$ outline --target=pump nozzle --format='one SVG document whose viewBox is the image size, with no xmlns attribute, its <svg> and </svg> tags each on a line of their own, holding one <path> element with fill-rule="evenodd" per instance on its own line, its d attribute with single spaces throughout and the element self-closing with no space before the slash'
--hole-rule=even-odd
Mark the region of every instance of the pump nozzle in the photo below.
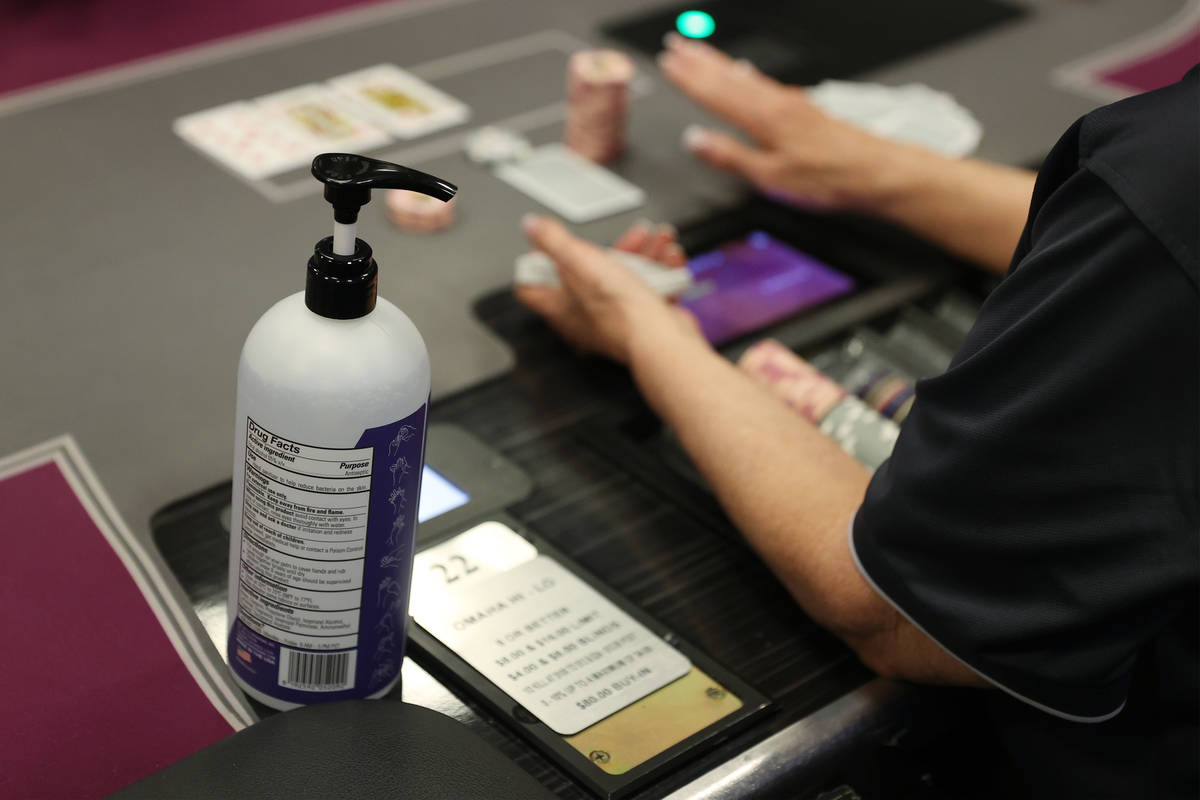
<svg viewBox="0 0 1200 800">
<path fill-rule="evenodd" d="M 335 255 L 346 256 L 353 255 L 355 248 L 354 226 L 361 206 L 369 202 L 371 188 L 405 189 L 429 195 L 446 202 L 457 194 L 457 186 L 428 174 L 392 163 L 359 155 L 340 153 L 327 153 L 314 157 L 311 169 L 313 176 L 324 183 L 324 198 L 334 206 L 335 225 L 333 250 Z"/>
<path fill-rule="evenodd" d="M 370 313 L 376 307 L 377 266 L 368 243 L 355 238 L 355 225 L 360 207 L 370 201 L 370 190 L 374 188 L 402 189 L 420 192 L 446 202 L 456 195 L 457 187 L 433 176 L 395 164 L 354 154 L 326 153 L 317 156 L 312 163 L 312 174 L 324 184 L 324 198 L 333 205 L 335 218 L 334 235 L 318 241 L 308 263 L 305 290 L 305 305 L 316 314 L 333 319 L 354 319 Z"/>
</svg>

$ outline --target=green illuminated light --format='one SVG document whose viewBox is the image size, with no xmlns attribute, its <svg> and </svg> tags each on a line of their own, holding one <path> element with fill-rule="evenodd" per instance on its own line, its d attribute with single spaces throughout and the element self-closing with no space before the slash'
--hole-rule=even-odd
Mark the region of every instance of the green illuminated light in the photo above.
<svg viewBox="0 0 1200 800">
<path fill-rule="evenodd" d="M 677 31 L 684 36 L 695 39 L 702 39 L 711 36 L 715 29 L 715 20 L 710 14 L 697 10 L 690 10 L 679 14 L 676 20 Z"/>
</svg>

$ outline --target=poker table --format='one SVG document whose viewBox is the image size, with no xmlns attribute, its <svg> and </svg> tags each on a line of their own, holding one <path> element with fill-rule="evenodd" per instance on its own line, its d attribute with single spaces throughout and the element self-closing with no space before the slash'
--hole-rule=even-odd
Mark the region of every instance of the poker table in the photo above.
<svg viewBox="0 0 1200 800">
<path fill-rule="evenodd" d="M 380 266 L 379 292 L 409 313 L 426 340 L 433 365 L 433 421 L 455 423 L 523 467 L 534 480 L 534 495 L 508 511 L 539 530 L 601 579 L 665 620 L 779 700 L 784 711 L 645 791 L 644 796 L 756 797 L 781 787 L 818 788 L 837 771 L 816 769 L 813 755 L 851 731 L 877 730 L 913 702 L 904 692 L 869 675 L 798 612 L 738 539 L 710 497 L 686 487 L 657 496 L 654 462 L 603 449 L 606 427 L 644 414 L 626 376 L 615 368 L 585 364 L 555 341 L 508 296 L 514 256 L 526 249 L 517 220 L 540 206 L 462 157 L 463 134 L 477 125 L 503 124 L 540 143 L 561 139 L 565 58 L 588 45 L 626 46 L 603 33 L 605 26 L 663 5 L 621 0 L 600 4 L 568 0 L 412 0 L 353 9 L 0 97 L 0 143 L 6 167 L 0 226 L 5 253 L 1 275 L 0 452 L 14 451 L 66 432 L 73 435 L 136 536 L 151 542 L 151 516 L 166 506 L 230 478 L 235 371 L 240 347 L 255 319 L 278 299 L 300 289 L 311 245 L 329 232 L 329 213 L 317 183 L 300 171 L 250 182 L 225 171 L 174 135 L 171 122 L 182 115 L 388 62 L 410 70 L 472 106 L 471 123 L 376 153 L 459 184 L 459 221 L 442 235 L 407 235 L 390 226 L 378 201 L 364 209 L 358 234 L 371 243 Z M 922 82 L 953 94 L 984 126 L 979 156 L 1004 163 L 1034 166 L 1072 121 L 1104 101 L 1052 78 L 1055 70 L 1174 17 L 1193 4 L 1179 0 L 1110 3 L 1010 0 L 1024 13 L 955 40 L 839 76 L 895 84 Z M 587 238 L 607 242 L 640 216 L 688 227 L 747 202 L 740 182 L 698 167 L 679 145 L 686 124 L 716 122 L 660 79 L 649 55 L 631 50 L 639 65 L 626 156 L 612 169 L 647 192 L 645 207 L 576 227 Z M 781 639 L 803 634 L 778 663 L 795 668 L 790 677 L 744 656 L 748 644 L 727 638 L 728 620 L 691 618 L 686 595 L 668 603 L 647 586 L 697 586 L 720 564 L 744 585 L 761 582 L 743 601 L 753 623 Z M 562 797 L 587 797 L 560 772 L 419 665 L 405 667 L 404 697 L 466 721 Z M 712 547 L 680 573 L 678 549 L 654 544 L 654 530 L 665 524 L 703 531 Z M 929 289 L 937 279 L 914 268 L 914 279 L 856 312 L 862 317 Z M 798 345 L 830 333 L 838 319 L 799 333 Z M 852 235 L 835 224 L 823 236 Z M 803 784 L 807 769 L 822 779 Z"/>
</svg>

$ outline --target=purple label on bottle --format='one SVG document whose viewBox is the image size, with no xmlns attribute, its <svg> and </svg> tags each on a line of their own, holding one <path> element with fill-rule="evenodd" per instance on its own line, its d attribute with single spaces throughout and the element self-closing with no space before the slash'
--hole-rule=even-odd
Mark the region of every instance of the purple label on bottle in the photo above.
<svg viewBox="0 0 1200 800">
<path fill-rule="evenodd" d="M 399 421 L 365 431 L 353 448 L 323 448 L 291 441 L 248 419 L 238 590 L 238 605 L 228 644 L 230 666 L 243 681 L 268 696 L 299 704 L 367 697 L 387 687 L 398 675 L 403 657 L 428 405 Z"/>
</svg>

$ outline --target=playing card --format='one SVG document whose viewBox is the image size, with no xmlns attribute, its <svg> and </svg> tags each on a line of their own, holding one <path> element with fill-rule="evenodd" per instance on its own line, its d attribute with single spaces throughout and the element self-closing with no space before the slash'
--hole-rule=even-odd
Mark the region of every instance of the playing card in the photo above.
<svg viewBox="0 0 1200 800">
<path fill-rule="evenodd" d="M 410 139 L 465 122 L 470 117 L 470 110 L 466 105 L 406 71 L 389 64 L 382 64 L 329 80 L 329 85 L 358 111 L 399 138 Z"/>
<path fill-rule="evenodd" d="M 386 145 L 391 139 L 381 128 L 354 114 L 340 97 L 328 89 L 317 85 L 308 85 L 262 97 L 252 101 L 232 103 L 179 118 L 173 123 L 176 133 L 195 147 L 247 179 L 256 180 L 305 166 L 320 152 L 365 150 Z"/>
<path fill-rule="evenodd" d="M 277 125 L 296 141 L 298 151 L 303 151 L 302 164 L 321 152 L 366 150 L 387 144 L 391 139 L 385 131 L 359 114 L 335 92 L 323 86 L 310 84 L 257 98 L 253 103 L 264 113 L 271 124 Z"/>
<path fill-rule="evenodd" d="M 247 179 L 255 180 L 298 166 L 296 153 L 297 141 L 277 125 L 272 125 L 261 110 L 246 102 L 237 102 L 185 116 L 176 120 L 173 127 L 177 134 L 190 144 Z"/>
</svg>

